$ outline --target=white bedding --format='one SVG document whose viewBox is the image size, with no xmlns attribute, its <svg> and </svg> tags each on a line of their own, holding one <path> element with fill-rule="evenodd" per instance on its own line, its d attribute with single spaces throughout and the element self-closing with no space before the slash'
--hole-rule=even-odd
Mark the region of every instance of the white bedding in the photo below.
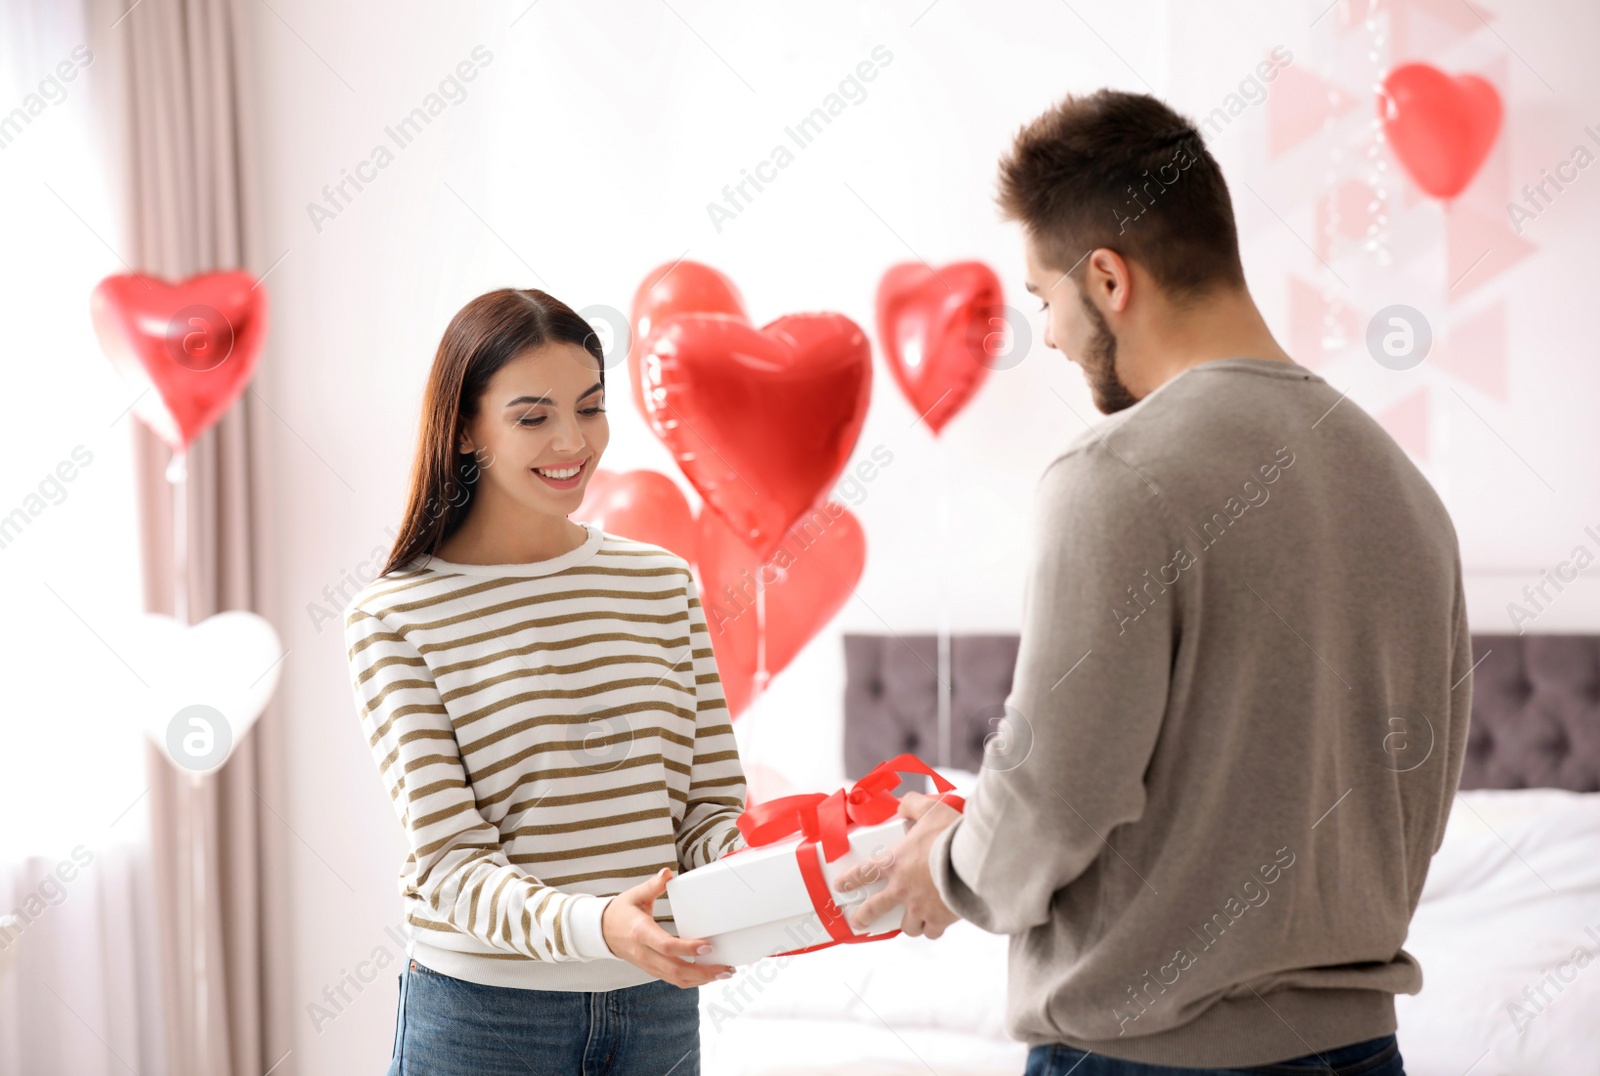
<svg viewBox="0 0 1600 1076">
<path fill-rule="evenodd" d="M 903 935 L 882 942 L 837 946 L 797 957 L 771 958 L 742 969 L 732 980 L 700 989 L 705 1076 L 775 1076 L 793 1073 L 927 1073 L 930 1067 L 942 1076 L 1020 1075 L 1027 1049 L 1006 1037 L 1003 1021 L 1006 980 L 1007 938 L 987 934 L 967 922 L 957 922 L 937 941 Z"/>
<path fill-rule="evenodd" d="M 1600 795 L 1544 790 L 1466 792 L 1459 795 L 1444 844 L 1434 859 L 1406 947 L 1423 964 L 1425 986 L 1419 995 L 1397 997 L 1401 1047 L 1409 1076 L 1536 1076 L 1595 1076 L 1600 1073 Z"/>
<path fill-rule="evenodd" d="M 1424 965 L 1423 993 L 1396 999 L 1408 1076 L 1596 1076 L 1600 1073 L 1600 795 L 1531 790 L 1466 792 L 1459 795 L 1443 847 L 1434 860 L 1406 948 Z M 726 983 L 701 988 L 703 1072 L 710 1076 L 939 1072 L 940 1076 L 1019 1076 L 1027 1048 L 1007 1038 L 1003 1027 L 1007 940 L 958 921 L 937 941 L 903 936 L 871 944 L 838 946 L 799 957 L 770 959 L 745 968 Z M 958 787 L 970 787 L 970 775 L 953 775 Z"/>
</svg>

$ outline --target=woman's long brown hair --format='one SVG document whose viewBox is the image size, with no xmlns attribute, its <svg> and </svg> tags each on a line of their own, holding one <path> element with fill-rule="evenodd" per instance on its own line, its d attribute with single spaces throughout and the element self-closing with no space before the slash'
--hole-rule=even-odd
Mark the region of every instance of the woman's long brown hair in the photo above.
<svg viewBox="0 0 1600 1076">
<path fill-rule="evenodd" d="M 424 393 L 419 437 L 403 524 L 381 575 L 389 575 L 422 556 L 431 555 L 458 529 L 470 510 L 480 469 L 475 454 L 457 451 L 463 428 L 475 419 L 480 402 L 493 376 L 508 362 L 526 350 L 554 342 L 576 344 L 595 356 L 603 386 L 606 362 L 602 345 L 591 325 L 570 307 L 540 289 L 504 289 L 489 292 L 472 300 L 453 317 L 441 339 Z"/>
</svg>

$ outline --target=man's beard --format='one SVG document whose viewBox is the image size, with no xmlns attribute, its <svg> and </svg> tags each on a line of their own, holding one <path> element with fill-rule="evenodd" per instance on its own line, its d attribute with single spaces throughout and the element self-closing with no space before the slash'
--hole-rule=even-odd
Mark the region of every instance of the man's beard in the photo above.
<svg viewBox="0 0 1600 1076">
<path fill-rule="evenodd" d="M 1138 402 L 1118 375 L 1115 366 L 1117 339 L 1103 315 L 1079 286 L 1079 297 L 1082 308 L 1094 326 L 1094 333 L 1086 344 L 1079 362 L 1085 374 L 1096 408 L 1104 414 L 1118 412 Z"/>
</svg>

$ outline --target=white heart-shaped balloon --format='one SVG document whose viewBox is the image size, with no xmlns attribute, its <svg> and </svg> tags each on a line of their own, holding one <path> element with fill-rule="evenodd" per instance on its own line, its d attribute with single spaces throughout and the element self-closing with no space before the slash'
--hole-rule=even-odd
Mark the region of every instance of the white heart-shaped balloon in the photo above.
<svg viewBox="0 0 1600 1076">
<path fill-rule="evenodd" d="M 131 702 L 146 732 L 176 766 L 196 774 L 213 773 L 224 764 L 268 704 L 276 688 L 283 654 L 277 633 L 266 619 L 247 611 L 227 611 L 190 627 L 169 616 L 150 613 L 136 619 L 115 649 L 150 690 L 136 687 Z"/>
</svg>

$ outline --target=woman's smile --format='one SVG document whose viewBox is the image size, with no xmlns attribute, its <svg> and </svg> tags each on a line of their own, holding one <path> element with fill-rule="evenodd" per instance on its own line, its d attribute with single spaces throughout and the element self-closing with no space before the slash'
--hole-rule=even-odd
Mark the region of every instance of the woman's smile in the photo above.
<svg viewBox="0 0 1600 1076">
<path fill-rule="evenodd" d="M 574 490 L 582 481 L 591 457 L 585 457 L 571 463 L 529 468 L 551 488 L 559 490 Z"/>
</svg>

